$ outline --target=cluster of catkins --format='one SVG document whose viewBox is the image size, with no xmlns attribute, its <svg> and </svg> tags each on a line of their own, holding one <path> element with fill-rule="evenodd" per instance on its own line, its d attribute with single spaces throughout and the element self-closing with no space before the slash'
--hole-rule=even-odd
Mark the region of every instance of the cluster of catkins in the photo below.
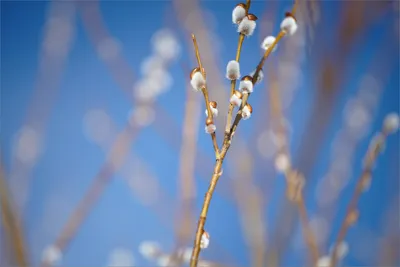
<svg viewBox="0 0 400 267">
<path fill-rule="evenodd" d="M 244 36 L 251 36 L 256 28 L 256 22 L 258 18 L 253 14 L 248 13 L 246 9 L 246 4 L 240 3 L 233 9 L 232 16 L 232 22 L 237 25 L 237 31 Z M 241 107 L 242 103 L 242 98 L 244 94 L 249 94 L 253 92 L 253 76 L 257 73 L 254 71 L 248 75 L 244 76 L 240 79 L 239 87 L 231 96 L 229 102 L 235 107 Z M 191 85 L 195 91 L 201 91 L 205 89 L 206 85 L 206 78 L 203 76 L 204 70 L 200 70 L 200 67 L 195 67 L 190 74 Z M 280 28 L 287 35 L 293 35 L 297 29 L 297 21 L 293 14 L 289 12 L 285 12 L 285 17 L 281 23 Z M 240 63 L 234 59 L 228 62 L 226 69 L 226 78 L 232 81 L 236 81 L 241 77 L 240 70 Z M 211 134 L 215 132 L 216 128 L 212 118 L 218 116 L 217 101 L 210 101 L 209 103 L 212 114 L 206 121 L 205 132 Z M 274 46 L 272 52 L 275 51 L 277 47 L 275 43 L 276 39 L 274 36 L 268 36 L 263 41 L 261 46 L 265 51 Z M 244 120 L 250 118 L 252 111 L 251 104 L 247 103 L 241 108 L 241 115 Z M 263 71 L 260 69 L 257 75 L 256 84 L 261 82 L 263 78 Z M 206 109 L 206 115 L 208 116 L 208 113 Z"/>
</svg>

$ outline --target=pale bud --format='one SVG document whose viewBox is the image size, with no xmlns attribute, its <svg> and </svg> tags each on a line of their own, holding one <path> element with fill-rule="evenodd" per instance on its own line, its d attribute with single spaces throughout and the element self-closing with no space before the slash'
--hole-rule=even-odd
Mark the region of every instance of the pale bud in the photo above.
<svg viewBox="0 0 400 267">
<path fill-rule="evenodd" d="M 213 117 L 217 117 L 218 115 L 217 102 L 213 101 L 212 101 L 209 103 L 211 112 Z M 208 115 L 208 111 L 206 108 L 205 113 L 207 117 Z"/>
<path fill-rule="evenodd" d="M 233 9 L 232 16 L 232 22 L 235 24 L 239 24 L 246 15 L 246 8 L 245 10 L 246 5 L 244 3 L 240 3 Z"/>
<path fill-rule="evenodd" d="M 339 243 L 337 247 L 337 257 L 338 259 L 342 259 L 348 254 L 349 248 L 349 247 L 346 241 L 343 241 Z M 331 247 L 330 249 L 331 255 L 333 252 L 333 247 Z"/>
<path fill-rule="evenodd" d="M 252 108 L 250 104 L 248 103 L 243 107 L 242 111 L 241 115 L 242 115 L 243 120 L 246 120 L 250 118 L 252 113 Z"/>
<path fill-rule="evenodd" d="M 240 67 L 239 62 L 235 61 L 236 60 L 232 60 L 228 62 L 226 70 L 226 75 L 227 79 L 232 80 L 237 80 L 240 76 Z"/>
<path fill-rule="evenodd" d="M 239 86 L 239 90 L 243 93 L 252 93 L 253 91 L 253 86 L 252 77 L 248 75 L 245 75 L 241 80 Z"/>
<path fill-rule="evenodd" d="M 391 113 L 387 115 L 386 116 L 384 120 L 384 132 L 390 134 L 390 133 L 394 133 L 398 130 L 399 126 L 399 115 L 395 113 Z"/>
<path fill-rule="evenodd" d="M 266 50 L 275 42 L 276 38 L 273 36 L 267 36 L 263 41 L 261 47 L 262 49 Z M 277 43 L 272 50 L 272 52 L 275 52 L 277 48 Z"/>
<path fill-rule="evenodd" d="M 52 245 L 45 248 L 42 255 L 42 260 L 47 263 L 51 265 L 54 265 L 59 263 L 62 257 L 62 253 L 60 249 L 56 246 Z"/>
<path fill-rule="evenodd" d="M 252 14 L 248 14 L 247 16 L 243 18 L 238 27 L 238 32 L 247 36 L 251 36 L 253 34 L 256 27 L 256 22 L 257 18 L 256 16 Z"/>
<path fill-rule="evenodd" d="M 240 106 L 242 102 L 242 93 L 238 91 L 235 91 L 233 95 L 232 95 L 230 99 L 230 103 L 235 106 Z"/>
<path fill-rule="evenodd" d="M 158 266 L 163 267 L 167 267 L 174 263 L 171 259 L 172 258 L 168 255 L 164 255 L 160 256 L 157 260 L 157 262 Z"/>
<path fill-rule="evenodd" d="M 216 131 L 216 127 L 212 119 L 208 118 L 207 118 L 206 122 L 205 131 L 206 133 L 211 134 L 215 132 Z"/>
<path fill-rule="evenodd" d="M 298 27 L 296 19 L 290 12 L 286 12 L 285 17 L 282 22 L 280 26 L 281 30 L 285 32 L 285 33 L 289 35 L 293 35 L 297 30 Z"/>
<path fill-rule="evenodd" d="M 207 248 L 209 245 L 210 240 L 210 236 L 208 232 L 204 231 L 201 238 L 200 248 L 203 249 Z"/>
<path fill-rule="evenodd" d="M 161 250 L 158 243 L 149 241 L 143 241 L 139 246 L 139 253 L 144 257 L 148 259 L 153 259 L 157 257 L 161 252 Z"/>
<path fill-rule="evenodd" d="M 330 267 L 331 263 L 331 257 L 327 255 L 320 257 L 317 262 L 316 265 L 316 267 Z"/>
<path fill-rule="evenodd" d="M 201 91 L 206 85 L 206 81 L 198 67 L 195 67 L 190 74 L 190 81 L 192 86 L 195 91 Z"/>
<path fill-rule="evenodd" d="M 278 172 L 282 173 L 286 173 L 290 169 L 291 165 L 290 160 L 287 154 L 285 153 L 280 153 L 276 156 L 275 161 L 275 167 Z"/>
</svg>

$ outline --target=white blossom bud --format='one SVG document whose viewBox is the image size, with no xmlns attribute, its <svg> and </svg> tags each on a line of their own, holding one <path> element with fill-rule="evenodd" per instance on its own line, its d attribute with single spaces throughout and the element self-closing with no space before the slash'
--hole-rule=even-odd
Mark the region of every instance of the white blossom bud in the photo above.
<svg viewBox="0 0 400 267">
<path fill-rule="evenodd" d="M 171 257 L 168 255 L 164 255 L 160 256 L 157 260 L 157 265 L 161 267 L 167 267 L 172 266 L 173 262 L 171 261 Z"/>
<path fill-rule="evenodd" d="M 232 22 L 235 24 L 239 24 L 246 15 L 246 5 L 244 3 L 240 3 L 233 9 L 232 16 Z"/>
<path fill-rule="evenodd" d="M 252 108 L 250 104 L 249 103 L 245 103 L 247 104 L 243 107 L 241 115 L 242 115 L 243 120 L 246 120 L 250 118 L 252 113 Z"/>
<path fill-rule="evenodd" d="M 260 69 L 259 73 L 258 71 L 257 81 L 256 79 L 256 84 L 260 83 L 263 79 L 264 78 L 264 74 L 262 69 Z M 254 77 L 254 75 L 256 71 L 255 69 L 254 71 L 249 74 L 251 75 L 249 76 Z"/>
<path fill-rule="evenodd" d="M 235 106 L 240 106 L 242 102 L 242 93 L 238 91 L 235 91 L 233 95 L 232 95 L 230 99 L 230 103 Z"/>
<path fill-rule="evenodd" d="M 324 256 L 318 259 L 316 266 L 317 267 L 330 267 L 331 263 L 331 259 L 330 256 L 326 256 L 328 255 Z"/>
<path fill-rule="evenodd" d="M 226 70 L 226 75 L 227 79 L 232 80 L 237 80 L 240 76 L 240 67 L 239 62 L 235 61 L 236 60 L 232 60 L 228 62 Z"/>
<path fill-rule="evenodd" d="M 161 252 L 161 250 L 158 243 L 149 241 L 145 241 L 141 243 L 139 247 L 139 253 L 145 258 L 149 259 L 153 259 L 157 257 Z"/>
<path fill-rule="evenodd" d="M 337 257 L 338 259 L 342 259 L 348 254 L 349 248 L 349 247 L 346 241 L 343 241 L 339 243 L 337 247 Z M 333 252 L 333 245 L 330 249 L 330 254 L 334 253 Z"/>
<path fill-rule="evenodd" d="M 47 263 L 51 265 L 51 266 L 54 265 L 58 264 L 61 260 L 62 256 L 62 252 L 61 251 L 57 246 L 52 245 L 45 248 L 42 255 L 42 260 Z"/>
<path fill-rule="evenodd" d="M 201 238 L 200 248 L 203 249 L 207 248 L 209 245 L 210 240 L 210 236 L 208 232 L 204 231 Z"/>
<path fill-rule="evenodd" d="M 387 115 L 384 120 L 384 132 L 389 134 L 390 133 L 394 133 L 398 130 L 399 126 L 399 115 L 395 113 L 391 113 Z"/>
<path fill-rule="evenodd" d="M 247 16 L 243 18 L 238 27 L 238 32 L 247 36 L 251 36 L 253 34 L 256 27 L 256 22 L 257 18 L 256 16 L 252 14 L 248 14 Z"/>
<path fill-rule="evenodd" d="M 285 173 L 289 170 L 291 165 L 290 160 L 287 154 L 285 153 L 280 153 L 276 156 L 275 161 L 275 167 L 277 171 L 281 173 Z"/>
<path fill-rule="evenodd" d="M 215 132 L 216 131 L 216 127 L 212 119 L 208 118 L 207 118 L 206 122 L 205 131 L 206 133 L 211 134 Z"/>
<path fill-rule="evenodd" d="M 212 101 L 209 103 L 211 112 L 213 117 L 217 117 L 218 115 L 217 102 L 213 101 Z M 208 115 L 208 111 L 206 108 L 205 113 L 207 117 Z"/>
<path fill-rule="evenodd" d="M 206 85 L 206 81 L 198 67 L 195 67 L 190 74 L 190 81 L 192 86 L 195 91 L 201 91 Z"/>
<path fill-rule="evenodd" d="M 296 31 L 298 27 L 296 19 L 290 12 L 286 12 L 285 15 L 285 17 L 282 22 L 280 26 L 281 30 L 285 32 L 285 33 L 289 35 L 293 35 Z"/>
<path fill-rule="evenodd" d="M 248 75 L 245 75 L 241 80 L 239 86 L 239 90 L 243 93 L 252 93 L 253 91 L 253 86 L 252 77 Z"/>
<path fill-rule="evenodd" d="M 276 38 L 273 36 L 267 36 L 263 41 L 261 47 L 262 49 L 266 50 L 275 42 Z M 277 48 L 277 44 L 276 44 L 273 49 L 272 52 L 275 52 Z"/>
</svg>

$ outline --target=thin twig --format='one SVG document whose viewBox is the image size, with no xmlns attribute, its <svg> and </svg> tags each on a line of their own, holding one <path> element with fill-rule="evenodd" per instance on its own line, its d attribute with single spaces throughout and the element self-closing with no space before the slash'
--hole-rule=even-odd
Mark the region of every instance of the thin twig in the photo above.
<svg viewBox="0 0 400 267">
<path fill-rule="evenodd" d="M 28 266 L 28 263 L 25 248 L 25 244 L 22 230 L 20 226 L 19 220 L 16 218 L 17 214 L 14 209 L 12 204 L 11 197 L 8 190 L 8 186 L 6 180 L 4 176 L 4 172 L 2 163 L 0 163 L 0 193 L 1 215 L 4 227 L 4 228 L 8 233 L 7 237 L 10 242 L 13 246 L 14 253 L 15 259 L 18 265 L 22 267 Z"/>
<path fill-rule="evenodd" d="M 333 248 L 330 267 L 336 266 L 338 259 L 338 250 L 339 246 L 343 241 L 345 237 L 350 226 L 354 224 L 356 219 L 358 218 L 353 215 L 358 215 L 357 207 L 359 199 L 364 190 L 364 186 L 367 180 L 371 179 L 372 171 L 374 165 L 378 156 L 381 151 L 383 143 L 386 139 L 389 133 L 383 130 L 381 133 L 383 138 L 382 143 L 380 142 L 371 141 L 371 147 L 367 151 L 365 157 L 365 164 L 357 182 L 356 187 L 354 191 L 351 199 L 347 207 L 347 210 L 344 218 L 342 222 L 335 242 Z"/>
<path fill-rule="evenodd" d="M 282 143 L 278 150 L 288 156 L 289 162 L 291 158 L 290 151 L 288 148 L 288 141 L 287 132 L 285 127 L 282 123 L 284 118 L 282 109 L 281 104 L 281 99 L 276 76 L 272 69 L 270 73 L 270 78 L 271 82 L 270 91 L 271 120 L 274 126 L 278 136 Z M 316 239 L 312 231 L 309 226 L 309 221 L 302 191 L 302 187 L 299 192 L 299 196 L 295 201 L 296 206 L 299 212 L 300 220 L 303 234 L 310 253 L 310 258 L 314 266 L 319 257 L 319 253 L 317 244 Z M 290 183 L 290 175 L 298 172 L 290 167 L 284 174 L 287 184 L 287 190 L 292 190 L 291 186 L 293 187 L 292 183 Z"/>
<path fill-rule="evenodd" d="M 285 36 L 285 32 L 281 30 L 278 34 L 274 41 L 268 48 L 265 52 L 257 67 L 252 79 L 252 83 L 255 84 L 258 78 L 259 73 L 261 70 L 266 60 L 272 52 L 275 47 L 281 39 Z M 247 103 L 250 93 L 247 94 L 244 94 L 241 106 L 236 116 L 233 124 L 227 137 L 229 138 L 228 143 L 230 139 L 231 140 L 232 136 L 235 132 L 238 125 L 242 117 L 242 110 L 245 106 Z M 291 13 L 295 15 L 298 3 L 298 0 L 295 0 Z"/>
<path fill-rule="evenodd" d="M 228 112 L 226 125 L 225 132 L 225 136 L 228 136 L 230 132 L 231 123 L 234 106 L 232 103 L 230 103 Z M 242 33 L 240 33 L 239 36 L 238 44 L 236 54 L 236 58 L 234 59 L 238 62 L 239 62 L 241 53 L 242 46 L 244 39 L 245 35 Z M 231 97 L 234 93 L 236 85 L 236 81 L 238 81 L 236 79 L 231 81 L 231 86 L 230 95 Z M 247 14 L 250 7 L 251 1 L 249 0 L 247 0 L 246 5 L 246 12 Z"/>
<path fill-rule="evenodd" d="M 197 42 L 194 34 L 192 34 L 192 38 L 198 64 L 199 68 L 205 80 L 206 78 L 206 74 L 201 62 L 199 49 L 198 48 Z M 210 106 L 210 102 L 209 99 L 207 86 L 202 87 L 202 91 L 205 101 L 206 107 L 208 114 L 208 118 L 212 120 L 212 114 Z M 219 147 L 218 146 L 215 132 L 211 134 L 216 159 L 219 159 L 220 155 Z"/>
</svg>

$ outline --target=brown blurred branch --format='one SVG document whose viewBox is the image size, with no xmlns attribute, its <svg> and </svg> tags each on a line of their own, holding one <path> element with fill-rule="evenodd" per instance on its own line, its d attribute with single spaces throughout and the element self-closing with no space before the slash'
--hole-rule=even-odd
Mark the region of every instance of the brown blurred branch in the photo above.
<svg viewBox="0 0 400 267">
<path fill-rule="evenodd" d="M 6 179 L 4 174 L 3 164 L 1 160 L 0 165 L 0 194 L 1 214 L 2 220 L 6 233 L 6 237 L 9 242 L 7 242 L 13 246 L 13 251 L 16 263 L 21 267 L 28 266 L 28 260 L 26 250 L 26 246 L 24 240 L 21 224 L 17 216 L 16 210 L 14 209 L 11 197 L 9 191 Z"/>
<path fill-rule="evenodd" d="M 345 216 L 342 222 L 335 242 L 333 247 L 332 256 L 330 267 L 335 267 L 337 263 L 338 259 L 338 250 L 340 245 L 344 239 L 350 226 L 354 224 L 358 218 L 359 214 L 357 207 L 359 199 L 364 190 L 366 184 L 371 178 L 372 174 L 372 170 L 378 156 L 382 151 L 383 147 L 388 135 L 391 134 L 383 129 L 381 133 L 382 140 L 377 141 L 376 139 L 372 139 L 368 150 L 364 158 L 364 166 L 362 171 L 358 179 L 357 184 L 347 208 Z"/>
<path fill-rule="evenodd" d="M 350 46 L 356 38 L 369 30 L 371 25 L 385 14 L 382 9 L 376 9 L 373 16 L 363 16 L 367 2 L 352 1 L 344 3 L 343 14 L 340 22 L 338 35 L 346 39 L 341 42 L 340 50 L 336 45 L 331 52 L 325 50 L 316 51 L 316 53 L 324 56 L 320 63 L 321 72 L 318 78 L 318 87 L 322 90 L 318 90 L 310 116 L 306 124 L 306 129 L 312 129 L 312 131 L 308 131 L 300 143 L 297 167 L 308 178 L 314 165 L 318 152 L 326 132 L 330 120 L 333 115 L 333 110 L 337 95 L 341 85 L 345 76 L 341 67 L 345 65 L 347 56 L 350 51 Z M 295 208 L 287 201 L 283 199 L 278 216 L 278 221 L 277 225 L 280 225 L 279 231 L 274 232 L 281 235 L 273 238 L 277 241 L 276 246 L 271 252 L 282 251 L 291 236 L 290 232 L 294 229 L 295 215 Z"/>
</svg>

